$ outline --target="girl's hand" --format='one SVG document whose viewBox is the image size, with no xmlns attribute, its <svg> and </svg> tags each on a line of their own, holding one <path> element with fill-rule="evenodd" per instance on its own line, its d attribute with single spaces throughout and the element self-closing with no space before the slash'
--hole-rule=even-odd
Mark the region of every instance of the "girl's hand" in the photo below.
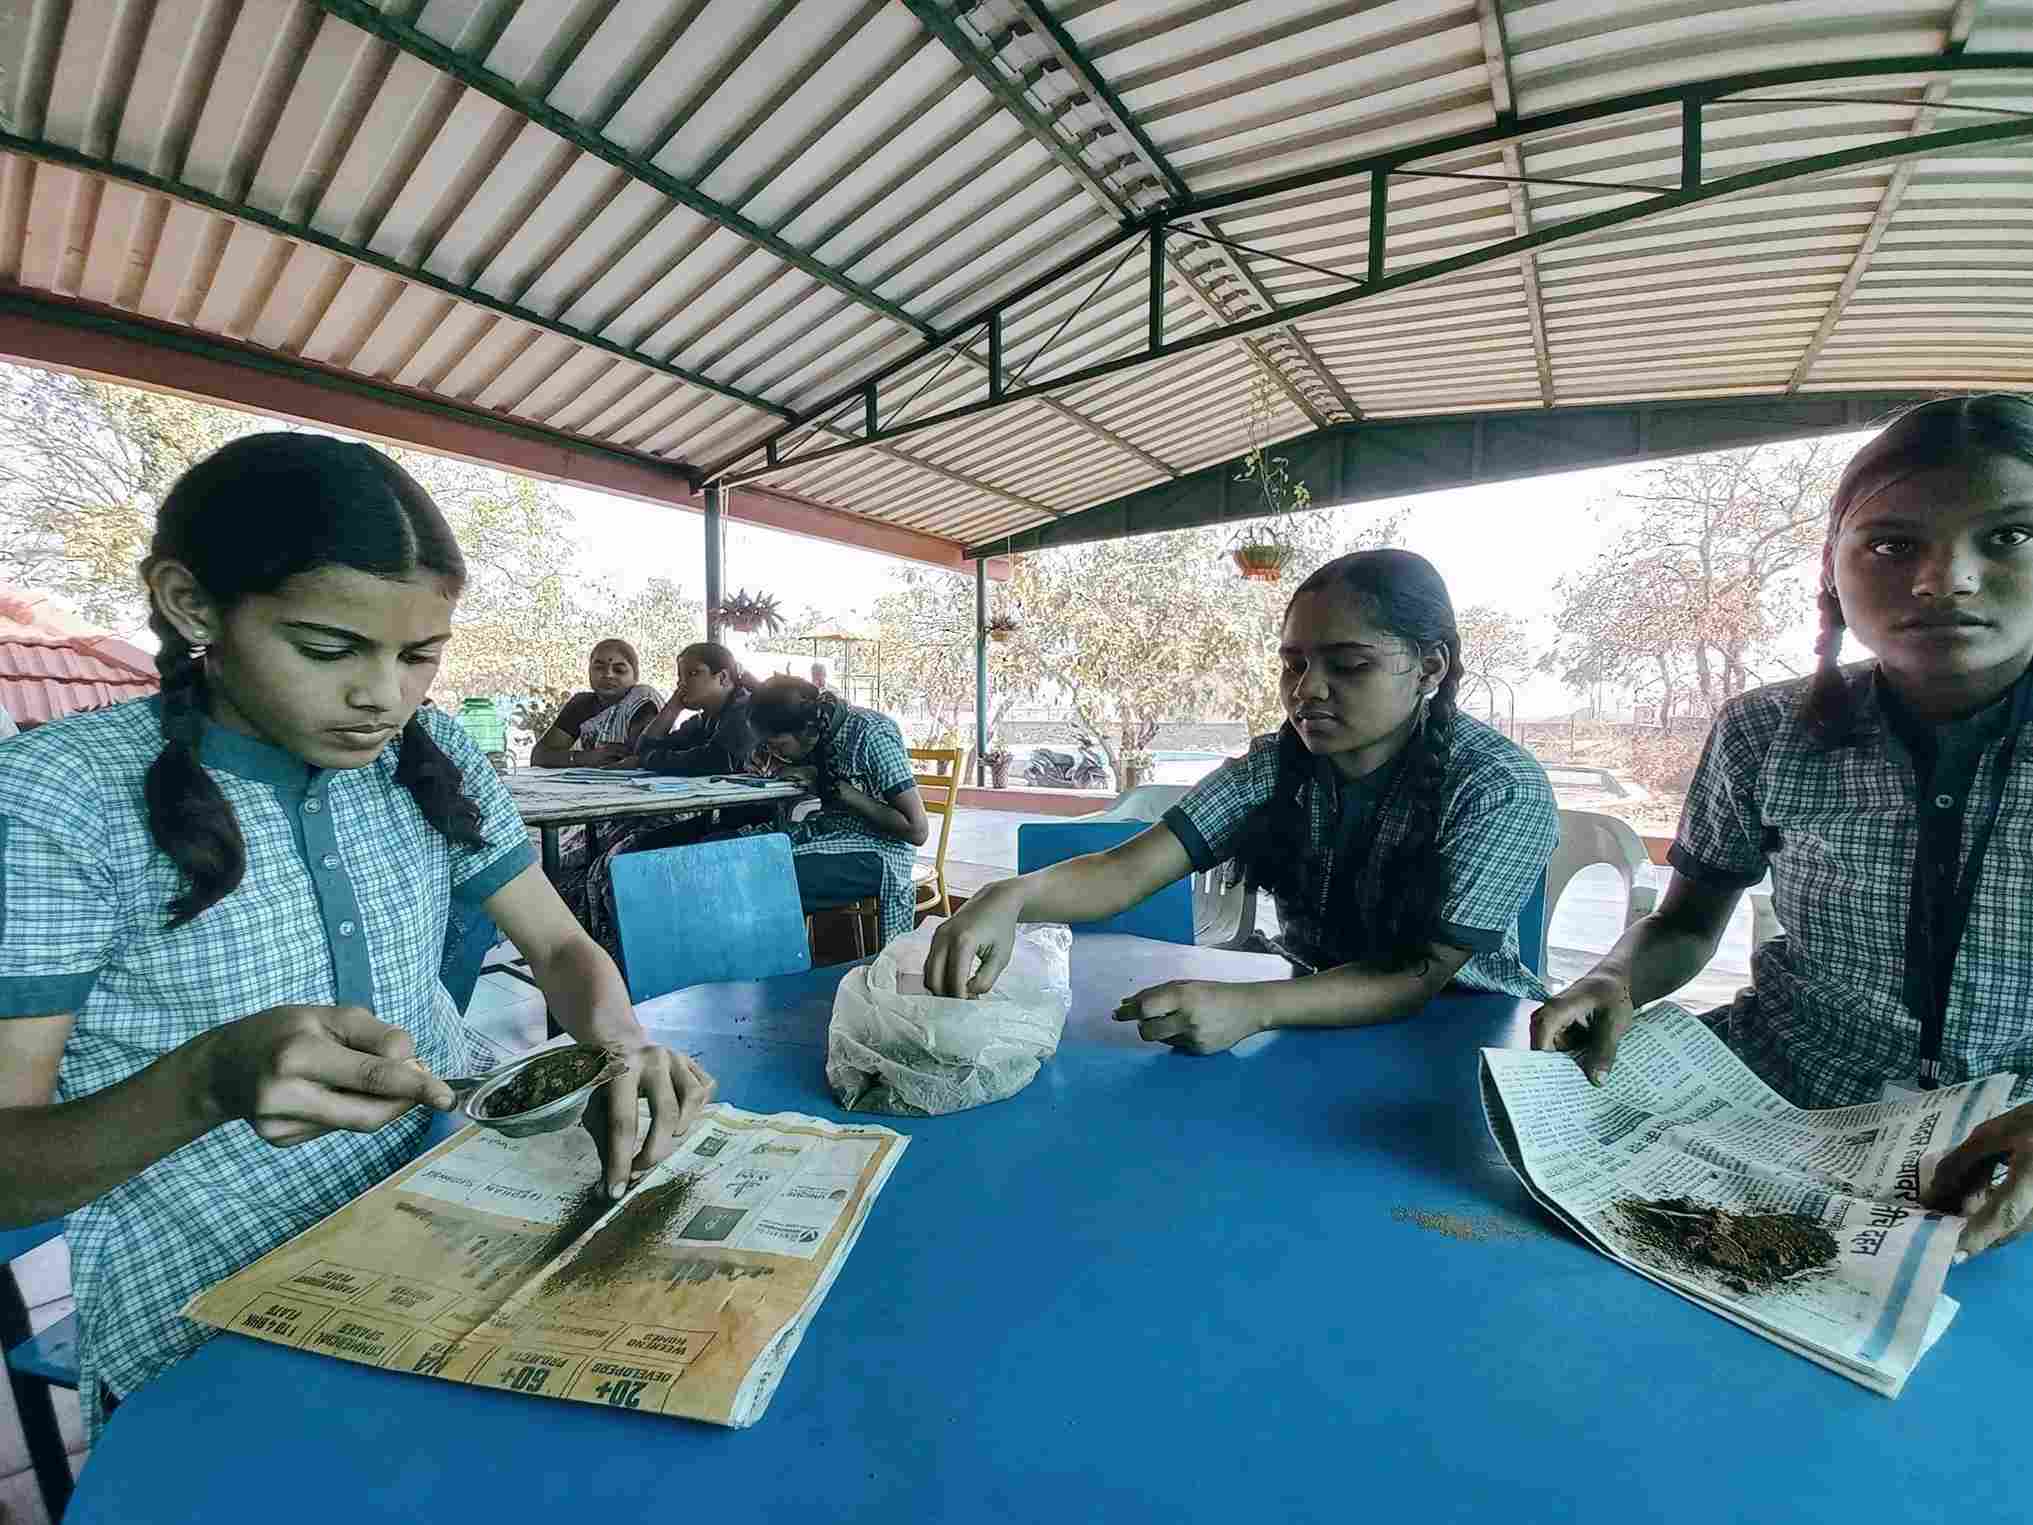
<svg viewBox="0 0 2033 1525">
<path fill-rule="evenodd" d="M 930 994 L 952 998 L 973 998 L 989 992 L 1008 964 L 1013 950 L 1022 900 L 1007 893 L 1008 881 L 985 888 L 936 930 L 924 971 L 925 986 Z"/>
<path fill-rule="evenodd" d="M 415 1063 L 410 1033 L 377 1020 L 364 1007 L 279 1006 L 208 1031 L 199 1041 L 204 1104 L 218 1122 L 244 1118 L 266 1142 L 285 1148 L 336 1130 L 374 1132 L 421 1104 L 446 1112 L 454 1105 L 449 1087 Z"/>
<path fill-rule="evenodd" d="M 2015 1108 L 1976 1127 L 1962 1144 L 1941 1158 L 1923 1205 L 1967 1218 L 1960 1242 L 1961 1253 L 1973 1255 L 2020 1237 L 2033 1222 L 2033 1102 Z M 1993 1183 L 1999 1165 L 2005 1168 L 2003 1179 Z"/>
<path fill-rule="evenodd" d="M 1602 1085 L 1614 1063 L 1618 1047 L 1635 1016 L 1629 985 L 1611 975 L 1589 973 L 1573 983 L 1533 1014 L 1531 1025 L 1532 1049 L 1571 1052 L 1592 1085 Z"/>
<path fill-rule="evenodd" d="M 606 743 L 582 749 L 575 754 L 574 761 L 582 766 L 597 767 L 609 766 L 629 753 L 630 749 L 625 743 Z"/>
<path fill-rule="evenodd" d="M 627 753 L 608 762 L 596 765 L 602 767 L 617 770 L 632 770 L 641 768 L 641 759 L 637 754 Z"/>
<path fill-rule="evenodd" d="M 691 1058 L 651 1042 L 644 1036 L 637 1041 L 606 1044 L 608 1054 L 627 1060 L 629 1071 L 594 1092 L 583 1123 L 600 1151 L 609 1198 L 619 1198 L 636 1179 L 669 1156 L 678 1141 L 687 1134 L 715 1093 L 715 1081 Z M 650 1104 L 650 1130 L 637 1148 L 638 1099 L 646 1097 Z"/>
<path fill-rule="evenodd" d="M 1114 1020 L 1137 1022 L 1139 1034 L 1145 1040 L 1165 1043 L 1181 1052 L 1197 1055 L 1217 1054 L 1264 1030 L 1249 996 L 1240 987 L 1205 981 L 1180 981 L 1161 985 L 1129 997 L 1115 1010 Z"/>
</svg>

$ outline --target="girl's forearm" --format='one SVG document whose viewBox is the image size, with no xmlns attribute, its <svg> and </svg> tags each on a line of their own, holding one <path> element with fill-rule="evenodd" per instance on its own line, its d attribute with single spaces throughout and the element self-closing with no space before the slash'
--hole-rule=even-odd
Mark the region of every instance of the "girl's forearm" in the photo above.
<svg viewBox="0 0 2033 1525">
<path fill-rule="evenodd" d="M 570 941 L 546 958 L 531 958 L 531 971 L 560 1027 L 578 1041 L 597 1046 L 618 1041 L 639 1042 L 643 1031 L 613 960 L 588 936 Z"/>
<path fill-rule="evenodd" d="M 20 1226 L 62 1216 L 120 1186 L 156 1162 L 207 1133 L 225 1119 L 212 1102 L 201 1036 L 170 1052 L 127 1080 L 67 1103 L 0 1109 L 0 1226 Z"/>
<path fill-rule="evenodd" d="M 1349 965 L 1303 977 L 1252 987 L 1262 992 L 1266 1028 L 1333 1028 L 1375 1025 L 1399 1020 L 1420 1011 L 1450 980 L 1455 970 L 1431 959 L 1423 971 L 1417 968 L 1387 973 Z"/>
</svg>

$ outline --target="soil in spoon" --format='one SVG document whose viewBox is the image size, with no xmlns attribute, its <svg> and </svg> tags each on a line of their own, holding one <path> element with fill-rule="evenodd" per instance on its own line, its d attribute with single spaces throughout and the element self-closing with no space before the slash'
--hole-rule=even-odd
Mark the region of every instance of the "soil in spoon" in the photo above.
<svg viewBox="0 0 2033 1525">
<path fill-rule="evenodd" d="M 580 1047 L 547 1054 L 519 1074 L 507 1085 L 486 1100 L 484 1112 L 491 1119 L 511 1117 L 545 1105 L 589 1083 L 606 1067 L 607 1057 L 600 1049 Z"/>
</svg>

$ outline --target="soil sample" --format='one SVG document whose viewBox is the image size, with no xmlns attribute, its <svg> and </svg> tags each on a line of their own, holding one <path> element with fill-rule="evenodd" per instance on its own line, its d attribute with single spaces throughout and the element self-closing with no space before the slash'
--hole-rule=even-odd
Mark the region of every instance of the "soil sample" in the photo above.
<svg viewBox="0 0 2033 1525">
<path fill-rule="evenodd" d="M 607 1067 L 607 1055 L 599 1049 L 579 1047 L 545 1055 L 520 1073 L 507 1085 L 487 1098 L 484 1110 L 487 1117 L 493 1119 L 514 1116 L 547 1104 L 591 1082 Z"/>
<path fill-rule="evenodd" d="M 1711 1276 L 1733 1291 L 1746 1295 L 1771 1291 L 1785 1283 L 1825 1273 L 1836 1263 L 1839 1247 L 1833 1235 L 1815 1217 L 1789 1213 L 1738 1213 L 1683 1197 L 1650 1200 L 1626 1199 L 1612 1204 L 1630 1238 L 1659 1262 Z"/>
<path fill-rule="evenodd" d="M 695 1195 L 697 1176 L 686 1174 L 632 1196 L 552 1277 L 544 1295 L 602 1292 L 625 1280 L 656 1279 L 646 1253 L 654 1250 L 662 1233 L 685 1214 Z"/>
</svg>

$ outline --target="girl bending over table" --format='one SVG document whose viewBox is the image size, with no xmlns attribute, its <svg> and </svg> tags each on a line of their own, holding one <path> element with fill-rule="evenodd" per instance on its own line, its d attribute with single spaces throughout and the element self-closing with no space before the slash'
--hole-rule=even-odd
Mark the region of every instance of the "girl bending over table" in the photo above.
<svg viewBox="0 0 2033 1525">
<path fill-rule="evenodd" d="M 646 1039 L 613 966 L 579 929 L 533 862 L 524 827 L 495 772 L 455 721 L 419 703 L 436 674 L 465 577 L 462 556 L 440 512 L 416 481 L 375 450 L 310 434 L 241 438 L 187 471 L 163 501 L 145 576 L 162 693 L 45 726 L 0 748 L 0 1224 L 67 1218 L 88 1421 L 202 1342 L 207 1332 L 178 1314 L 185 1301 L 318 1221 L 414 1157 L 430 1122 L 418 1107 L 451 1108 L 445 1077 L 466 1072 L 462 1022 L 438 976 L 451 903 L 479 904 L 521 950 L 565 1029 L 629 1062 L 587 1115 L 612 1193 L 667 1154 L 711 1092 L 703 1072 Z M 637 1097 L 651 1103 L 650 1134 L 637 1138 Z"/>
<path fill-rule="evenodd" d="M 1557 812 L 1545 773 L 1527 752 L 1456 708 L 1461 644 L 1448 591 L 1432 564 L 1409 551 L 1379 550 L 1345 556 L 1315 571 L 1292 597 L 1283 622 L 1280 687 L 1288 724 L 1212 774 L 1149 830 L 1112 850 L 1067 861 L 987 888 L 937 932 L 926 971 L 927 988 L 952 997 L 988 991 L 1006 966 L 1019 922 L 1087 922 L 1117 914 L 1187 874 L 1237 860 L 1250 883 L 1273 894 L 1284 931 L 1280 948 L 1301 977 L 1261 983 L 1174 982 L 1139 993 L 1116 1016 L 1138 1022 L 1141 1036 L 1193 1054 L 1217 1053 L 1266 1028 L 1361 1026 L 1409 1016 L 1449 984 L 1532 997 L 1544 990 L 1518 960 L 1517 921 L 1558 840 Z"/>
<path fill-rule="evenodd" d="M 626 641 L 614 637 L 597 643 L 588 659 L 589 690 L 571 696 L 531 753 L 531 766 L 541 768 L 622 766 L 635 751 L 637 741 L 657 717 L 665 701 L 656 689 L 639 682 L 640 663 L 634 648 Z"/>
<path fill-rule="evenodd" d="M 909 931 L 914 921 L 916 848 L 929 840 L 929 825 L 900 730 L 888 716 L 848 705 L 806 681 L 785 675 L 769 678 L 755 694 L 750 719 L 764 750 L 764 766 L 813 789 L 822 802 L 819 811 L 794 825 L 790 834 L 803 907 L 808 912 L 840 907 L 871 896 L 879 899 L 882 942 Z"/>
<path fill-rule="evenodd" d="M 1639 1007 L 1672 993 L 1707 964 L 1742 893 L 1770 873 L 1783 936 L 1756 950 L 1751 988 L 1705 1020 L 1777 1091 L 1800 1106 L 1821 1108 L 1873 1101 L 1890 1090 L 1930 1088 L 2010 1070 L 2022 1076 L 2013 1098 L 2033 1096 L 2033 766 L 2026 742 L 2033 687 L 2033 399 L 2001 394 L 1938 400 L 1905 412 L 1851 461 L 1832 500 L 1821 565 L 1819 671 L 1810 679 L 1768 686 L 1732 700 L 1717 718 L 1688 795 L 1670 860 L 1675 871 L 1659 910 L 1633 926 L 1596 968 L 1538 1011 L 1532 1029 L 1536 1048 L 1569 1050 L 1599 1085 Z M 2022 1105 L 1979 1127 L 1937 1169 L 1930 1205 L 1969 1217 L 1961 1248 L 1973 1253 L 2019 1235 L 2033 1214 L 2033 1105 Z M 1851 630 L 1877 659 L 1839 667 L 1839 646 Z"/>
</svg>

